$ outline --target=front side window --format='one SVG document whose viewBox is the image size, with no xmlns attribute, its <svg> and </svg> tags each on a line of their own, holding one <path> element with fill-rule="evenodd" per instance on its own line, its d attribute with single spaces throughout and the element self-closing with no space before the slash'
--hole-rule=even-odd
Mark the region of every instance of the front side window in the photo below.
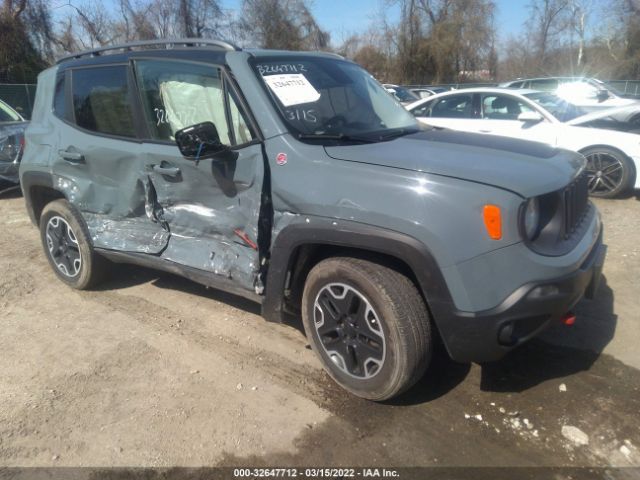
<svg viewBox="0 0 640 480">
<path fill-rule="evenodd" d="M 272 97 L 290 132 L 301 139 L 340 140 L 349 137 L 372 142 L 417 131 L 419 127 L 414 117 L 390 96 L 388 92 L 367 72 L 356 64 L 339 59 L 316 56 L 283 56 L 256 58 L 253 64 L 256 74 Z"/>
<path fill-rule="evenodd" d="M 434 102 L 432 101 L 428 101 L 418 106 L 411 110 L 411 113 L 416 117 L 426 117 L 430 116 L 430 110 Z"/>
<path fill-rule="evenodd" d="M 558 87 L 558 81 L 555 79 L 540 79 L 536 80 L 531 80 L 529 83 L 529 88 L 531 89 L 543 91 L 555 91 Z"/>
<path fill-rule="evenodd" d="M 513 97 L 505 95 L 485 95 L 482 102 L 483 114 L 483 118 L 498 120 L 516 120 L 521 113 L 533 111 L 532 109 L 524 103 Z"/>
<path fill-rule="evenodd" d="M 461 94 L 448 96 L 438 101 L 431 110 L 431 117 L 452 118 L 472 118 L 473 114 L 473 96 L 470 94 Z"/>
<path fill-rule="evenodd" d="M 239 107 L 234 94 L 224 91 L 222 75 L 219 68 L 209 65 L 171 61 L 141 60 L 136 63 L 136 71 L 138 75 L 144 113 L 150 135 L 153 140 L 173 141 L 175 132 L 189 126 L 209 121 L 215 125 L 222 143 L 226 145 L 244 144 L 255 138 L 250 128 L 245 115 Z M 231 124 L 227 121 L 226 105 L 229 104 L 229 116 Z"/>
<path fill-rule="evenodd" d="M 127 66 L 119 65 L 87 68 L 73 70 L 72 75 L 73 105 L 76 124 L 80 127 L 95 132 L 125 137 L 136 137 L 135 132 L 127 79 Z"/>
</svg>

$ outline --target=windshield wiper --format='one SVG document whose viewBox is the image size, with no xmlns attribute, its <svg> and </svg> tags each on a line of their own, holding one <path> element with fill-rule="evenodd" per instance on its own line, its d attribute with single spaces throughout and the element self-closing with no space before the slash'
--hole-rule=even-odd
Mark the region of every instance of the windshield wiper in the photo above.
<svg viewBox="0 0 640 480">
<path fill-rule="evenodd" d="M 342 134 L 328 134 L 324 133 L 320 134 L 304 134 L 300 134 L 296 137 L 301 140 L 324 140 L 347 141 L 351 141 L 363 143 L 375 143 L 378 139 Z"/>
<path fill-rule="evenodd" d="M 383 141 L 388 140 L 415 133 L 417 133 L 421 130 L 414 128 L 410 129 L 402 128 L 385 134 L 381 134 L 378 138 Z"/>
</svg>

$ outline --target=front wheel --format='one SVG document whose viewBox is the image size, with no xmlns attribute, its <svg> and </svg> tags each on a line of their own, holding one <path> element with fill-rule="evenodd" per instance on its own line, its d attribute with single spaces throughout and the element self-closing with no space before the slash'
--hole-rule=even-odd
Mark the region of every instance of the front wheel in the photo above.
<svg viewBox="0 0 640 480">
<path fill-rule="evenodd" d="M 630 189 L 634 180 L 634 167 L 629 158 L 621 152 L 609 147 L 592 147 L 581 152 L 587 160 L 587 165 L 586 169 L 588 177 L 589 194 L 595 197 L 612 198 L 619 196 L 623 194 Z"/>
<path fill-rule="evenodd" d="M 307 337 L 329 375 L 341 386 L 355 395 L 369 400 L 380 401 L 392 398 L 409 388 L 421 378 L 430 362 L 432 347 L 429 313 L 419 292 L 411 280 L 395 270 L 366 260 L 344 257 L 335 257 L 320 262 L 310 271 L 305 284 L 302 302 L 303 323 Z"/>
</svg>

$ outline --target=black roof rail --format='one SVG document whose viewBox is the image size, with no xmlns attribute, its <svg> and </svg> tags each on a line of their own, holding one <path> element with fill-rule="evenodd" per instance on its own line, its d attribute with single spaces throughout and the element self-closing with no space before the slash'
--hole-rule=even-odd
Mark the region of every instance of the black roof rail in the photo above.
<svg viewBox="0 0 640 480">
<path fill-rule="evenodd" d="M 196 46 L 202 46 L 215 47 L 222 50 L 231 51 L 238 51 L 242 49 L 226 41 L 200 38 L 181 38 L 179 39 L 146 40 L 130 42 L 123 44 L 101 47 L 80 52 L 67 55 L 62 57 L 57 60 L 58 64 L 65 61 L 73 59 L 78 59 L 84 57 L 94 57 L 99 56 L 107 52 L 117 51 L 116 50 L 130 51 L 136 48 L 140 48 L 150 46 L 164 46 L 168 48 L 175 46 L 181 46 L 185 47 Z"/>
</svg>

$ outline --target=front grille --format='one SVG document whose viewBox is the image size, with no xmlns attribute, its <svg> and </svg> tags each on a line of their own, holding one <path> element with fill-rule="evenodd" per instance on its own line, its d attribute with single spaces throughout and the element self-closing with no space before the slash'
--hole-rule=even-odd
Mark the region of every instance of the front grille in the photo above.
<svg viewBox="0 0 640 480">
<path fill-rule="evenodd" d="M 563 190 L 562 194 L 564 218 L 564 238 L 567 239 L 578 229 L 588 210 L 588 178 L 585 171 Z"/>
</svg>

